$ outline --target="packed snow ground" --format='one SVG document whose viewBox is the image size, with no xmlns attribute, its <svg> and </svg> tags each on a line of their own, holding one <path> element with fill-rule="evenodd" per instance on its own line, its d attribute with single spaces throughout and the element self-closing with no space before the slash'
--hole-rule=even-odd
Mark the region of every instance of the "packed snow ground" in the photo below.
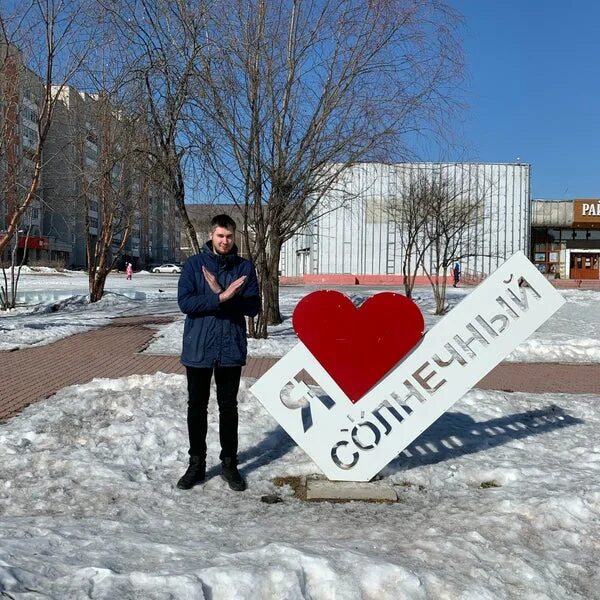
<svg viewBox="0 0 600 600">
<path fill-rule="evenodd" d="M 148 313 L 172 315 L 176 320 L 173 324 L 161 326 L 146 352 L 179 355 L 181 348 L 183 318 L 176 303 L 178 275 L 135 273 L 132 281 L 126 281 L 124 273 L 116 273 L 109 276 L 106 296 L 99 302 L 91 305 L 87 299 L 87 275 L 80 272 L 34 272 L 27 270 L 22 275 L 19 287 L 23 300 L 28 303 L 9 313 L 0 313 L 0 351 L 48 343 L 71 334 L 102 326 L 112 317 Z M 600 363 L 600 312 L 598 308 L 600 291 L 568 289 L 560 291 L 567 303 L 532 336 L 506 359 L 516 362 L 564 362 Z M 256 356 L 282 356 L 298 342 L 292 327 L 291 318 L 296 303 L 315 288 L 295 287 L 282 287 L 281 292 L 281 309 L 284 320 L 282 325 L 271 327 L 268 340 L 249 340 L 249 354 Z M 428 330 L 441 318 L 434 314 L 435 306 L 431 288 L 417 287 L 413 297 L 423 313 Z M 382 290 L 382 288 L 363 289 L 355 286 L 341 289 L 357 304 L 365 298 Z M 448 303 L 450 308 L 456 305 L 472 288 L 450 288 L 448 290 Z M 385 288 L 390 291 L 402 291 L 394 288 Z"/>
<path fill-rule="evenodd" d="M 600 489 L 599 398 L 586 396 L 513 394 L 471 391 L 381 473 L 386 480 L 398 484 L 401 501 L 394 505 L 309 503 L 296 499 L 289 488 L 275 488 L 272 477 L 315 473 L 316 468 L 250 394 L 245 381 L 240 396 L 240 461 L 250 489 L 243 493 L 233 493 L 219 477 L 217 415 L 212 404 L 209 430 L 208 481 L 188 492 L 174 487 L 186 464 L 185 387 L 184 376 L 159 374 L 93 382 L 64 389 L 51 399 L 32 406 L 0 428 L 0 589 L 8 598 L 281 599 L 511 599 L 516 598 L 587 599 L 600 597 Z M 279 493 L 283 502 L 265 505 L 260 497 Z"/>
<path fill-rule="evenodd" d="M 385 600 L 390 599 L 600 599 L 600 441 L 600 398 L 591 396 L 470 391 L 381 473 L 384 482 L 396 484 L 401 501 L 394 505 L 309 503 L 296 499 L 289 487 L 276 488 L 272 478 L 318 473 L 318 469 L 247 390 L 253 381 L 243 380 L 240 395 L 240 464 L 250 486 L 246 493 L 233 493 L 218 476 L 218 417 L 214 401 L 209 411 L 208 480 L 188 492 L 174 487 L 187 463 L 186 392 L 184 376 L 160 374 L 96 381 L 63 389 L 50 399 L 34 404 L 0 428 L 0 596 L 18 599 L 249 599 Z M 27 274 L 20 289 L 31 294 L 44 292 L 47 300 L 0 317 L 0 343 L 4 349 L 47 343 L 70 333 L 100 326 L 115 316 L 154 313 L 177 315 L 175 275 L 135 274 L 131 283 L 121 275 L 110 276 L 108 297 L 94 306 L 86 303 L 84 274 L 54 275 Z M 566 290 L 567 304 L 513 355 L 513 359 L 599 362 L 597 292 Z M 274 330 L 268 344 L 253 347 L 254 354 L 281 354 L 295 342 L 289 319 L 296 303 L 310 289 L 285 288 L 281 299 L 286 322 Z M 423 287 L 415 295 L 430 328 L 435 321 L 431 293 Z M 177 322 L 161 331 L 152 351 L 178 343 Z M 377 290 L 351 289 L 355 302 Z M 469 290 L 450 290 L 451 306 Z M 260 498 L 279 494 L 280 503 L 264 504 Z"/>
</svg>

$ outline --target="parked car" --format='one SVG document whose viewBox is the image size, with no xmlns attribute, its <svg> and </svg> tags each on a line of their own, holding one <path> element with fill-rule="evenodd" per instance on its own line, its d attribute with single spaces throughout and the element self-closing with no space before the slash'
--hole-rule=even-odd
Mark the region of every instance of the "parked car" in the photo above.
<svg viewBox="0 0 600 600">
<path fill-rule="evenodd" d="M 152 268 L 152 273 L 181 273 L 181 266 L 174 264 L 165 264 Z"/>
</svg>

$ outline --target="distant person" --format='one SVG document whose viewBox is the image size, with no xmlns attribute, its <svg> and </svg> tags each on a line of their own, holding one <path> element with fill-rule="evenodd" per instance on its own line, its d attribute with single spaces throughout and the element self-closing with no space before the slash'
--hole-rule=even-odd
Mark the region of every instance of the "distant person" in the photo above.
<svg viewBox="0 0 600 600">
<path fill-rule="evenodd" d="M 254 266 L 249 260 L 240 257 L 234 242 L 236 223 L 227 215 L 221 214 L 212 218 L 208 239 L 200 253 L 186 260 L 178 285 L 178 303 L 182 312 L 186 314 L 181 362 L 186 367 L 188 399 L 187 420 L 189 439 L 189 466 L 176 485 L 181 489 L 188 489 L 205 480 L 206 460 L 207 409 L 209 401 L 211 380 L 214 374 L 219 415 L 220 458 L 222 465 L 222 476 L 234 491 L 243 491 L 247 485 L 238 470 L 238 417 L 237 398 L 242 366 L 246 363 L 247 347 L 245 316 L 256 317 L 260 308 L 259 288 Z"/>
<path fill-rule="evenodd" d="M 456 261 L 453 267 L 453 287 L 455 287 L 456 288 L 460 280 L 461 272 L 460 268 L 460 264 Z"/>
<path fill-rule="evenodd" d="M 132 264 L 129 262 L 128 261 L 126 268 L 126 279 L 128 280 L 132 280 L 133 272 Z"/>
</svg>

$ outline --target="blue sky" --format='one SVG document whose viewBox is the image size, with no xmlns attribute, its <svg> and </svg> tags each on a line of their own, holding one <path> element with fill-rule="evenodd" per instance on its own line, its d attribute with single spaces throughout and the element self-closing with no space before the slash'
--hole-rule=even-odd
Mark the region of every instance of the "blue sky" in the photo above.
<svg viewBox="0 0 600 600">
<path fill-rule="evenodd" d="M 600 4 L 589 0 L 575 0 L 569 3 L 555 0 L 448 0 L 464 17 L 463 35 L 467 72 L 465 96 L 468 106 L 462 117 L 459 140 L 468 148 L 462 158 L 490 162 L 523 162 L 532 164 L 532 198 L 567 199 L 582 197 L 600 197 Z"/>
</svg>

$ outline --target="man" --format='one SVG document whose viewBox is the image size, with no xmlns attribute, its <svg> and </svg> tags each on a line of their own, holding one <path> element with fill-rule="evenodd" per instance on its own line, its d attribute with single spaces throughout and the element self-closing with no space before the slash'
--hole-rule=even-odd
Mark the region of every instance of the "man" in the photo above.
<svg viewBox="0 0 600 600">
<path fill-rule="evenodd" d="M 178 303 L 181 311 L 186 314 L 181 361 L 187 372 L 188 406 L 187 419 L 190 447 L 189 467 L 176 486 L 181 489 L 188 489 L 205 480 L 206 455 L 207 412 L 211 380 L 214 373 L 219 411 L 219 433 L 221 449 L 222 476 L 233 490 L 242 491 L 247 487 L 237 468 L 238 430 L 237 398 L 242 366 L 246 363 L 247 348 L 245 316 L 256 316 L 260 308 L 259 288 L 254 267 L 251 262 L 238 256 L 234 241 L 236 224 L 228 215 L 220 214 L 211 220 L 209 238 L 200 253 L 186 260 L 178 285 Z"/>
</svg>

